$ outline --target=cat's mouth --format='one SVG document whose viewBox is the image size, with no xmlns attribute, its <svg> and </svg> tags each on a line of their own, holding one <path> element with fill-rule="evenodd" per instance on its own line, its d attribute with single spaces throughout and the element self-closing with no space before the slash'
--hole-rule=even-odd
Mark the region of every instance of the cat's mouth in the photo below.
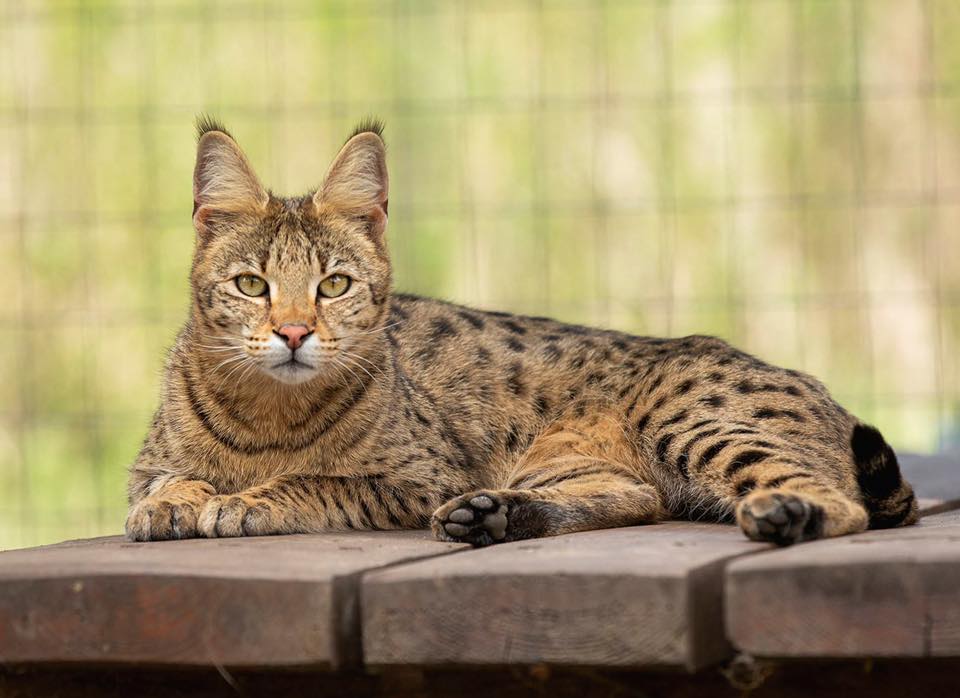
<svg viewBox="0 0 960 698">
<path fill-rule="evenodd" d="M 316 366 L 297 359 L 294 355 L 284 361 L 274 364 L 269 367 L 269 372 L 271 376 L 282 383 L 293 384 L 298 384 L 310 380 L 316 373 Z"/>
<path fill-rule="evenodd" d="M 301 370 L 314 370 L 315 367 L 299 360 L 295 356 L 291 356 L 289 359 L 271 366 L 271 370 L 275 370 L 279 369 L 296 371 Z"/>
</svg>

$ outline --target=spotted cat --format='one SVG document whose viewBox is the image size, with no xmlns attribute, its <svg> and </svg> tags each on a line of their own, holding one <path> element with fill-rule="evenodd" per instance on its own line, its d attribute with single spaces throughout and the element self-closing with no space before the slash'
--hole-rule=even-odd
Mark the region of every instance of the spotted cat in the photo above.
<svg viewBox="0 0 960 698">
<path fill-rule="evenodd" d="M 804 373 L 776 368 L 711 337 L 653 338 L 465 307 L 394 292 L 385 235 L 388 215 L 388 177 L 380 124 L 363 123 L 343 146 L 316 192 L 297 198 L 282 198 L 264 189 L 237 143 L 221 125 L 202 119 L 194 179 L 195 247 L 190 315 L 169 356 L 160 406 L 130 474 L 127 534 L 133 540 L 278 534 L 336 529 L 398 529 L 431 526 L 437 538 L 480 545 L 587 530 L 647 523 L 670 517 L 734 520 L 749 538 L 783 545 L 916 521 L 917 501 L 882 436 L 834 402 L 822 384 Z"/>
</svg>

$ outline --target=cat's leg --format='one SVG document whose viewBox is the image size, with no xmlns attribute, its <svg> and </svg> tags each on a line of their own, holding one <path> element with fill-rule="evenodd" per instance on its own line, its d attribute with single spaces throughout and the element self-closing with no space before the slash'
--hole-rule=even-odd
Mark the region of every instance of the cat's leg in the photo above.
<svg viewBox="0 0 960 698">
<path fill-rule="evenodd" d="M 737 503 L 735 511 L 737 522 L 745 534 L 753 540 L 774 542 L 779 545 L 788 545 L 798 542 L 861 532 L 867 528 L 868 516 L 864 506 L 818 476 L 799 477 L 797 472 L 781 484 L 757 488 L 748 493 Z"/>
<path fill-rule="evenodd" d="M 440 507 L 432 516 L 432 530 L 440 540 L 468 542 L 479 547 L 493 543 L 653 522 L 664 516 L 660 499 L 653 486 L 642 480 L 637 466 L 638 454 L 615 419 L 604 414 L 558 421 L 537 436 L 509 474 L 502 488 L 476 491 L 457 497 Z"/>
<path fill-rule="evenodd" d="M 429 463 L 419 469 L 414 465 L 407 466 L 402 476 L 394 474 L 345 476 L 293 475 L 278 477 L 266 483 L 237 493 L 214 496 L 205 504 L 197 525 L 201 535 L 209 537 L 225 537 L 315 532 L 326 530 L 421 528 L 425 525 L 432 510 L 459 488 L 451 477 L 444 477 L 444 472 L 434 475 Z"/>
<path fill-rule="evenodd" d="M 732 425 L 682 435 L 664 442 L 665 437 L 660 437 L 658 455 L 664 467 L 675 467 L 685 482 L 681 488 L 688 500 L 687 506 L 694 510 L 697 503 L 713 501 L 719 515 L 732 513 L 745 534 L 753 540 L 773 542 L 780 545 L 859 532 L 867 529 L 868 514 L 860 500 L 849 462 L 850 456 L 826 446 L 819 448 L 800 448 L 774 433 L 765 433 L 755 428 Z"/>
<path fill-rule="evenodd" d="M 162 476 L 155 480 L 145 489 L 145 496 L 131 504 L 125 526 L 126 535 L 130 540 L 139 541 L 164 540 L 197 537 L 197 521 L 202 508 L 215 493 L 213 486 L 204 481 Z"/>
</svg>

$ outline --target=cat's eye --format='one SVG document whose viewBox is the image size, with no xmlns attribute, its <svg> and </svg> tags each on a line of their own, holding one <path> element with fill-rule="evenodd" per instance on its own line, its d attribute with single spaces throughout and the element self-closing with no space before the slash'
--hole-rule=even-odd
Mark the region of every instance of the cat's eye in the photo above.
<svg viewBox="0 0 960 698">
<path fill-rule="evenodd" d="M 320 282 L 319 291 L 322 296 L 329 298 L 335 298 L 343 295 L 349 288 L 351 284 L 351 278 L 341 274 L 333 274 Z"/>
<path fill-rule="evenodd" d="M 255 297 L 264 295 L 268 289 L 268 284 L 263 278 L 250 274 L 244 274 L 236 277 L 235 282 L 238 289 L 244 294 L 248 296 Z"/>
</svg>

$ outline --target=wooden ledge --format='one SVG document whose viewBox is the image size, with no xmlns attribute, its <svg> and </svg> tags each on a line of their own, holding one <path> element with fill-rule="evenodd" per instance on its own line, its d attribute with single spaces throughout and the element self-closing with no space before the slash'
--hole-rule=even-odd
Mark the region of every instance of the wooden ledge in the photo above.
<svg viewBox="0 0 960 698">
<path fill-rule="evenodd" d="M 757 656 L 780 657 L 960 657 L 960 510 L 923 517 L 916 527 L 877 531 L 769 552 L 734 562 L 729 569 L 726 588 L 726 619 L 729 636 L 737 648 Z"/>
<path fill-rule="evenodd" d="M 498 665 L 543 663 L 619 667 L 678 667 L 694 670 L 727 657 L 731 651 L 723 632 L 722 581 L 724 564 L 734 557 L 768 549 L 764 544 L 750 542 L 733 526 L 673 522 L 656 525 L 589 532 L 503 545 L 437 559 L 429 559 L 364 574 L 361 596 L 364 654 L 367 665 Z"/>
<path fill-rule="evenodd" d="M 117 536 L 0 553 L 0 663 L 140 663 L 183 666 L 311 666 L 334 667 L 359 663 L 360 638 L 356 603 L 358 575 L 365 570 L 468 547 L 436 542 L 425 532 L 362 533 L 358 532 L 259 538 L 132 543 Z"/>
</svg>

